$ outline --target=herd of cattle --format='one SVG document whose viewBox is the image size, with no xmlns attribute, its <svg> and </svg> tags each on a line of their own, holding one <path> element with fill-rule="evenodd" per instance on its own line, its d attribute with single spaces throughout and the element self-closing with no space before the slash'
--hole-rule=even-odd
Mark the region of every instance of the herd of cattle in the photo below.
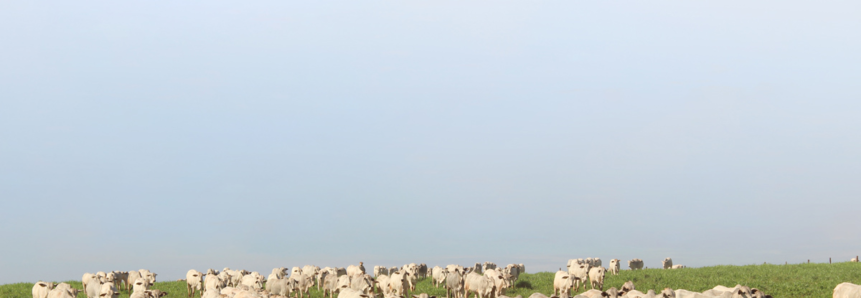
<svg viewBox="0 0 861 298">
<path fill-rule="evenodd" d="M 224 268 L 220 272 L 209 268 L 206 273 L 192 269 L 186 273 L 187 297 L 193 297 L 196 293 L 202 298 L 299 298 L 310 297 L 310 288 L 315 286 L 330 298 L 356 298 L 400 298 L 409 297 L 408 293 L 413 293 L 412 298 L 437 298 L 424 293 L 415 295 L 416 285 L 419 279 L 431 278 L 433 286 L 445 288 L 447 298 L 468 298 L 471 293 L 477 298 L 512 298 L 505 295 L 507 289 L 514 287 L 520 274 L 525 272 L 524 264 L 512 264 L 499 268 L 493 262 L 477 263 L 471 267 L 451 264 L 444 268 L 437 266 L 430 268 L 424 263 L 418 264 L 413 263 L 398 267 L 374 266 L 372 275 L 366 274 L 365 266 L 361 263 L 344 268 L 320 267 L 309 265 L 288 269 L 284 267 L 276 268 L 266 277 L 257 272 Z M 576 292 L 589 281 L 591 289 L 572 298 L 754 298 L 771 298 L 758 289 L 740 285 L 731 288 L 719 286 L 701 293 L 682 289 L 674 290 L 667 287 L 659 293 L 649 289 L 646 293 L 637 290 L 630 280 L 619 289 L 613 288 L 604 291 L 604 276 L 607 271 L 615 275 L 620 272 L 620 259 L 611 259 L 608 268 L 603 268 L 601 258 L 569 259 L 566 270 L 556 272 L 553 283 L 553 292 L 551 297 L 536 292 L 528 298 L 550 298 L 569 297 L 572 289 Z M 120 271 L 85 273 L 82 278 L 83 289 L 76 289 L 65 283 L 36 282 L 33 287 L 33 298 L 75 298 L 79 292 L 84 292 L 88 298 L 117 298 L 120 292 L 118 288 L 131 292 L 130 298 L 159 298 L 166 296 L 166 292 L 150 288 L 156 281 L 157 274 L 145 269 L 135 271 Z M 861 297 L 861 286 L 843 282 L 834 289 L 834 298 Z M 682 269 L 685 265 L 673 265 L 671 257 L 662 261 L 662 269 Z M 628 260 L 630 270 L 643 270 L 643 259 Z"/>
</svg>

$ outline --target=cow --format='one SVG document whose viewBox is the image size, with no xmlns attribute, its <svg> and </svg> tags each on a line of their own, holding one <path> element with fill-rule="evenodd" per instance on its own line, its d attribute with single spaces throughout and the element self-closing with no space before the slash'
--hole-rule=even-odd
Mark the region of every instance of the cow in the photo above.
<svg viewBox="0 0 861 298">
<path fill-rule="evenodd" d="M 47 298 L 48 295 L 55 285 L 53 282 L 46 282 L 40 281 L 36 283 L 35 283 L 32 289 L 32 294 L 33 298 Z"/>
<path fill-rule="evenodd" d="M 156 278 L 157 274 L 153 273 L 146 269 L 140 269 L 139 272 L 143 278 L 147 279 L 147 280 L 150 284 L 151 285 L 155 283 L 156 283 Z"/>
<path fill-rule="evenodd" d="M 560 298 L 557 296 L 553 296 L 549 297 L 541 293 L 540 293 L 537 292 L 530 295 L 529 298 Z"/>
<path fill-rule="evenodd" d="M 673 262 L 671 258 L 667 257 L 662 261 L 662 265 L 663 269 L 672 269 L 673 265 Z"/>
<path fill-rule="evenodd" d="M 311 265 L 304 265 L 302 269 L 303 274 L 307 277 L 311 277 L 313 281 L 316 277 L 317 275 L 321 269 L 317 266 Z"/>
<path fill-rule="evenodd" d="M 486 263 L 485 261 L 482 267 L 482 270 L 485 271 L 492 269 L 496 269 L 497 267 L 497 265 L 495 263 L 487 261 Z"/>
<path fill-rule="evenodd" d="M 119 289 L 124 288 L 128 289 L 128 278 L 129 272 L 127 271 L 113 271 L 113 272 L 115 276 L 115 283 L 118 287 Z"/>
<path fill-rule="evenodd" d="M 850 259 L 850 262 L 859 262 L 859 256 L 854 257 L 856 258 Z"/>
<path fill-rule="evenodd" d="M 494 296 L 498 297 L 504 294 L 505 291 L 508 287 L 508 281 L 505 277 L 500 270 L 494 269 L 488 269 L 484 271 L 484 275 L 492 280 L 494 284 L 495 289 Z"/>
<path fill-rule="evenodd" d="M 389 279 L 389 285 L 388 283 L 389 292 L 393 294 L 406 297 L 407 293 L 407 289 L 412 289 L 412 286 L 410 278 L 410 273 L 403 271 L 405 272 L 399 272 L 391 275 Z"/>
<path fill-rule="evenodd" d="M 310 298 L 310 289 L 313 285 L 313 276 L 305 276 L 302 272 L 298 275 L 289 277 L 293 280 L 294 292 L 297 293 L 296 297 L 302 298 L 306 293 Z"/>
<path fill-rule="evenodd" d="M 569 297 L 569 292 L 575 283 L 574 280 L 578 279 L 578 278 L 567 272 L 561 270 L 561 267 L 560 270 L 556 272 L 554 279 L 553 286 L 553 294 L 554 296 L 558 295 L 562 297 Z"/>
<path fill-rule="evenodd" d="M 445 279 L 446 298 L 455 298 L 459 298 L 462 291 L 464 287 L 463 272 L 463 268 L 455 268 L 451 270 L 446 269 L 444 272 L 446 280 Z M 452 293 L 455 295 L 452 297 Z"/>
<path fill-rule="evenodd" d="M 428 268 L 427 264 L 423 263 L 420 263 L 418 266 L 417 277 L 420 278 L 426 278 L 428 275 Z"/>
<path fill-rule="evenodd" d="M 140 277 L 135 280 L 132 284 L 132 292 L 141 292 L 141 293 L 148 290 L 151 285 L 148 281 L 148 280 L 142 277 Z"/>
<path fill-rule="evenodd" d="M 361 275 L 365 274 L 365 269 L 362 261 L 358 266 L 354 265 L 349 265 L 346 269 L 346 274 L 350 276 Z"/>
<path fill-rule="evenodd" d="M 616 291 L 615 294 L 617 296 L 612 296 L 607 292 L 599 290 L 592 289 L 573 297 L 578 297 L 580 296 L 588 298 L 618 298 L 620 297 Z M 615 287 L 610 289 L 615 291 Z"/>
<path fill-rule="evenodd" d="M 118 297 L 120 293 L 114 285 L 114 282 L 106 282 L 100 285 L 99 295 L 100 298 L 116 298 Z"/>
<path fill-rule="evenodd" d="M 334 293 L 339 292 L 341 288 L 338 286 L 338 282 L 339 278 L 336 274 L 330 274 L 324 271 L 324 275 L 322 279 L 322 287 L 321 285 L 324 298 L 328 292 L 330 298 L 334 298 Z"/>
<path fill-rule="evenodd" d="M 631 270 L 639 270 L 643 269 L 644 265 L 644 263 L 642 259 L 635 258 L 628 261 L 628 265 Z"/>
<path fill-rule="evenodd" d="M 576 263 L 571 265 L 568 269 L 569 274 L 577 278 L 572 281 L 576 292 L 579 290 L 581 284 L 584 284 L 588 275 L 590 267 L 586 262 L 578 264 Z"/>
<path fill-rule="evenodd" d="M 374 278 L 379 277 L 383 275 L 388 275 L 388 268 L 384 266 L 374 266 L 373 271 L 374 269 Z"/>
<path fill-rule="evenodd" d="M 364 274 L 360 275 L 356 275 L 352 277 L 350 284 L 350 289 L 361 291 L 366 294 L 370 294 L 373 290 L 374 282 L 373 277 L 372 279 L 370 275 Z"/>
<path fill-rule="evenodd" d="M 520 270 L 519 266 L 515 264 L 509 264 L 503 269 L 503 273 L 505 274 L 508 279 L 509 284 L 511 287 L 515 287 L 517 279 L 519 278 Z"/>
<path fill-rule="evenodd" d="M 338 298 L 370 298 L 371 296 L 366 293 L 364 293 L 361 291 L 351 289 L 347 288 L 348 289 L 344 289 L 339 293 Z"/>
<path fill-rule="evenodd" d="M 671 269 L 682 269 L 687 267 L 684 265 L 679 264 L 677 265 L 673 265 Z"/>
<path fill-rule="evenodd" d="M 445 267 L 445 268 L 447 271 L 448 272 L 453 272 L 454 270 L 458 270 L 461 274 L 465 274 L 465 268 L 462 266 L 460 265 L 450 264 Z"/>
<path fill-rule="evenodd" d="M 220 289 L 224 288 L 224 281 L 213 270 L 206 275 L 204 281 L 203 289 L 203 294 L 211 289 L 215 289 L 215 292 L 220 292 Z"/>
<path fill-rule="evenodd" d="M 476 272 L 471 272 L 464 278 L 464 298 L 468 298 L 470 292 L 476 293 L 476 298 L 485 298 L 483 297 L 493 298 L 495 291 L 495 286 L 494 282 L 490 277 L 484 276 Z M 478 267 L 479 271 L 481 268 L 479 265 Z"/>
<path fill-rule="evenodd" d="M 432 283 L 435 287 L 438 287 L 444 283 L 446 278 L 446 274 L 443 268 L 439 267 L 440 266 L 436 266 L 431 269 L 431 273 Z"/>
<path fill-rule="evenodd" d="M 262 284 L 257 277 L 254 276 L 249 274 L 242 277 L 240 281 L 240 285 L 243 286 L 247 286 L 254 290 L 257 290 L 262 289 Z"/>
<path fill-rule="evenodd" d="M 76 298 L 78 293 L 82 290 L 72 288 L 69 284 L 65 283 L 61 283 L 56 286 L 48 293 L 47 298 Z"/>
<path fill-rule="evenodd" d="M 168 295 L 168 292 L 164 292 L 160 290 L 156 289 L 148 291 L 151 298 L 158 298 L 163 297 Z"/>
<path fill-rule="evenodd" d="M 195 294 L 195 290 L 199 292 L 199 295 L 203 296 L 202 295 L 203 278 L 203 274 L 195 269 L 192 269 L 187 272 L 186 276 L 187 292 L 187 297 L 191 297 Z"/>
<path fill-rule="evenodd" d="M 611 259 L 609 265 L 608 271 L 610 272 L 614 275 L 618 275 L 618 274 L 620 270 L 620 260 L 618 259 Z"/>
<path fill-rule="evenodd" d="M 472 267 L 472 271 L 470 272 L 474 272 L 480 274 L 482 273 L 482 265 L 479 263 L 474 263 L 476 264 Z"/>
<path fill-rule="evenodd" d="M 323 267 L 316 275 L 317 282 L 317 286 L 318 290 L 320 290 L 323 279 L 326 275 L 332 275 L 336 277 L 337 277 L 337 271 L 335 268 L 327 267 Z"/>
<path fill-rule="evenodd" d="M 626 293 L 636 289 L 635 286 L 632 281 L 628 280 L 630 281 L 625 282 L 619 290 L 619 292 L 618 290 L 619 295 L 625 295 Z"/>
<path fill-rule="evenodd" d="M 588 273 L 590 284 L 593 290 L 596 286 L 603 291 L 603 289 L 605 270 L 602 266 L 596 266 L 598 267 L 591 268 Z"/>
<path fill-rule="evenodd" d="M 87 283 L 83 285 L 87 298 L 98 298 L 101 288 L 102 282 L 99 276 L 93 275 L 88 281 Z"/>
<path fill-rule="evenodd" d="M 701 293 L 681 289 L 674 291 L 675 298 L 747 298 L 740 290 L 732 293 L 728 292 L 716 294 L 711 290 Z"/>
<path fill-rule="evenodd" d="M 278 278 L 274 279 L 271 279 L 266 282 L 266 289 L 270 294 L 283 296 L 284 297 L 289 297 L 292 293 L 294 289 L 295 280 L 288 278 Z"/>
</svg>

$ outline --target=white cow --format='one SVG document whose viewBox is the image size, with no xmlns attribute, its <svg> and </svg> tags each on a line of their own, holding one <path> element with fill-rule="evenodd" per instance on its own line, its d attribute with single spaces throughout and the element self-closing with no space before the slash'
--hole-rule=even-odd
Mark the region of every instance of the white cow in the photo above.
<svg viewBox="0 0 861 298">
<path fill-rule="evenodd" d="M 118 297 L 120 293 L 115 286 L 113 282 L 106 282 L 101 285 L 99 293 L 99 297 L 102 298 L 116 298 Z"/>
<path fill-rule="evenodd" d="M 247 286 L 254 290 L 257 290 L 262 289 L 263 285 L 262 284 L 256 276 L 250 274 L 242 277 L 240 281 L 240 285 L 243 286 Z"/>
<path fill-rule="evenodd" d="M 672 269 L 681 269 L 686 268 L 686 266 L 681 264 L 677 264 L 679 265 L 674 265 L 673 264 Z"/>
<path fill-rule="evenodd" d="M 371 275 L 364 274 L 360 275 L 356 275 L 351 278 L 350 287 L 351 289 L 363 292 L 363 293 L 368 294 L 373 291 L 373 283 L 374 285 L 373 279 L 369 276 Z"/>
<path fill-rule="evenodd" d="M 623 295 L 628 292 L 636 289 L 635 286 L 632 281 L 628 280 L 630 281 L 625 282 L 618 292 L 622 295 Z"/>
<path fill-rule="evenodd" d="M 573 282 L 574 287 L 577 292 L 579 289 L 581 284 L 584 284 L 588 275 L 590 268 L 588 264 L 584 262 L 585 263 L 579 264 L 572 264 L 568 269 L 568 273 L 574 277 L 576 277 Z"/>
<path fill-rule="evenodd" d="M 95 275 L 92 275 L 94 276 L 90 279 L 89 279 L 88 283 L 84 284 L 83 285 L 86 295 L 89 298 L 98 298 L 102 283 L 99 276 Z"/>
<path fill-rule="evenodd" d="M 859 256 L 854 257 L 856 258 L 850 259 L 850 262 L 859 262 Z"/>
<path fill-rule="evenodd" d="M 337 269 L 329 267 L 323 267 L 316 275 L 317 286 L 318 290 L 320 290 L 323 279 L 326 275 L 331 275 L 336 277 L 337 279 Z"/>
<path fill-rule="evenodd" d="M 520 272 L 519 266 L 515 264 L 510 264 L 503 268 L 503 273 L 505 276 L 507 280 L 510 287 L 515 287 L 517 279 L 519 278 Z"/>
<path fill-rule="evenodd" d="M 151 285 L 149 281 L 144 278 L 140 277 L 135 280 L 132 284 L 132 292 L 140 292 L 142 293 L 148 290 Z"/>
<path fill-rule="evenodd" d="M 663 269 L 672 269 L 673 265 L 673 262 L 671 258 L 667 257 L 662 261 L 662 265 Z"/>
<path fill-rule="evenodd" d="M 349 289 L 344 289 L 339 293 L 338 298 L 368 298 L 370 297 L 367 293 L 347 288 Z"/>
<path fill-rule="evenodd" d="M 314 278 L 315 280 L 316 275 L 320 272 L 321 268 L 317 266 L 311 265 L 306 265 L 302 267 L 303 274 L 307 277 L 311 277 L 313 281 Z"/>
<path fill-rule="evenodd" d="M 493 280 L 489 277 L 484 276 L 476 272 L 471 272 L 465 277 L 464 284 L 464 298 L 468 298 L 470 292 L 476 293 L 476 297 L 479 298 L 489 297 L 492 298 L 495 291 L 495 285 Z M 482 269 L 479 265 L 478 270 Z"/>
<path fill-rule="evenodd" d="M 157 274 L 153 273 L 146 269 L 140 269 L 139 272 L 143 278 L 147 279 L 147 280 L 150 284 L 151 285 L 155 283 L 156 283 L 156 278 Z"/>
<path fill-rule="evenodd" d="M 494 295 L 496 297 L 503 295 L 508 287 L 508 281 L 505 277 L 500 270 L 494 269 L 488 269 L 484 271 L 484 275 L 490 278 L 494 283 L 495 288 Z"/>
<path fill-rule="evenodd" d="M 554 279 L 553 288 L 554 288 L 553 293 L 554 296 L 558 295 L 562 297 L 569 297 L 569 292 L 575 283 L 574 280 L 579 278 L 567 272 L 560 270 L 556 272 Z"/>
<path fill-rule="evenodd" d="M 268 292 L 273 295 L 279 295 L 284 297 L 288 297 L 293 291 L 294 280 L 287 278 L 278 278 L 274 279 L 267 280 L 265 287 Z"/>
<path fill-rule="evenodd" d="M 492 269 L 496 269 L 497 267 L 497 265 L 495 263 L 487 261 L 486 263 L 485 261 L 482 267 L 482 270 L 485 271 Z"/>
<path fill-rule="evenodd" d="M 455 268 L 451 270 L 446 269 L 444 272 L 445 274 L 445 280 L 446 298 L 459 298 L 461 293 L 463 292 L 464 285 L 463 274 L 463 268 Z"/>
<path fill-rule="evenodd" d="M 388 268 L 384 266 L 374 266 L 373 271 L 374 269 L 374 276 L 375 278 L 378 277 L 385 275 L 387 276 L 388 274 Z"/>
<path fill-rule="evenodd" d="M 614 275 L 618 275 L 618 274 L 620 270 L 620 260 L 618 259 L 611 259 L 610 262 L 608 270 L 610 272 Z"/>
<path fill-rule="evenodd" d="M 597 267 L 591 268 L 588 274 L 590 280 L 590 284 L 593 290 L 596 286 L 600 289 L 603 290 L 603 289 L 605 270 L 602 266 L 598 266 Z"/>
<path fill-rule="evenodd" d="M 303 297 L 306 293 L 310 298 L 310 289 L 313 285 L 313 276 L 306 276 L 302 274 L 294 277 L 292 275 L 291 277 L 294 281 L 294 285 L 295 291 L 298 291 L 298 297 Z"/>
<path fill-rule="evenodd" d="M 452 272 L 456 270 L 461 274 L 465 274 L 465 268 L 462 266 L 460 265 L 450 264 L 445 267 L 445 268 L 447 272 Z"/>
<path fill-rule="evenodd" d="M 639 270 L 643 269 L 644 265 L 644 263 L 642 259 L 635 258 L 628 261 L 628 265 L 631 270 Z"/>
<path fill-rule="evenodd" d="M 32 289 L 32 294 L 33 298 L 47 298 L 47 297 L 49 293 L 54 287 L 55 286 L 53 282 L 46 282 L 40 281 L 36 283 L 35 283 Z"/>
<path fill-rule="evenodd" d="M 328 294 L 330 298 L 334 298 L 334 294 L 340 291 L 341 288 L 338 285 L 339 278 L 336 273 L 332 274 L 325 272 L 322 279 L 322 286 L 321 284 L 324 298 Z"/>
<path fill-rule="evenodd" d="M 60 283 L 51 290 L 48 294 L 47 298 L 76 298 L 77 294 L 82 291 L 77 289 L 72 288 L 69 284 L 64 283 Z"/>
<path fill-rule="evenodd" d="M 407 296 L 406 291 L 411 288 L 409 276 L 410 274 L 406 272 L 398 272 L 390 276 L 388 285 L 389 293 L 402 296 Z"/>
<path fill-rule="evenodd" d="M 618 298 L 623 297 L 614 286 L 610 290 L 604 291 L 593 289 L 589 290 L 574 297 L 582 296 L 586 298 Z"/>
<path fill-rule="evenodd" d="M 746 297 L 751 297 L 752 295 L 752 291 L 750 287 L 738 284 L 732 288 L 731 288 L 721 285 L 716 286 L 711 290 L 718 293 L 719 294 L 723 292 L 733 292 L 740 291 L 740 293 Z"/>
<path fill-rule="evenodd" d="M 385 295 L 388 294 L 389 289 L 388 285 L 389 283 L 390 277 L 386 275 L 380 275 L 382 276 L 376 278 L 374 282 L 379 289 L 381 294 Z"/>
<path fill-rule="evenodd" d="M 362 261 L 358 266 L 354 265 L 350 265 L 346 268 L 347 274 L 348 275 L 350 276 L 361 275 L 365 274 L 365 270 Z"/>
<path fill-rule="evenodd" d="M 445 282 L 446 278 L 445 270 L 438 266 L 436 266 L 431 269 L 432 284 L 436 287 L 438 287 L 441 285 Z"/>
<path fill-rule="evenodd" d="M 730 293 L 728 292 L 715 295 L 710 290 L 705 293 L 700 293 L 681 289 L 674 291 L 675 297 L 678 298 L 746 298 L 741 294 L 737 293 Z"/>
<path fill-rule="evenodd" d="M 187 272 L 186 276 L 187 290 L 187 297 L 192 297 L 197 290 L 202 297 L 202 293 L 203 279 L 203 274 L 195 269 L 192 269 Z"/>
</svg>

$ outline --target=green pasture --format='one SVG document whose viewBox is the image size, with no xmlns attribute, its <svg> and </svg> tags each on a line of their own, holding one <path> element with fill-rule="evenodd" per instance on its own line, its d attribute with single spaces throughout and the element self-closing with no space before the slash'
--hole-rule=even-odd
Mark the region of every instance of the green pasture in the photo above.
<svg viewBox="0 0 861 298">
<path fill-rule="evenodd" d="M 607 274 L 605 278 L 605 288 L 620 287 L 626 280 L 632 280 L 638 290 L 645 292 L 649 289 L 654 289 L 658 292 L 666 287 L 696 291 L 704 291 L 718 285 L 732 286 L 739 284 L 757 288 L 777 298 L 810 297 L 831 297 L 833 288 L 840 283 L 847 282 L 861 284 L 861 263 L 852 263 L 847 262 L 831 264 L 750 265 L 744 266 L 719 266 L 671 270 L 649 269 L 634 271 L 624 270 L 618 275 Z M 509 289 L 506 295 L 513 297 L 520 294 L 525 298 L 538 291 L 549 296 L 552 291 L 554 272 L 540 272 L 532 274 L 522 274 L 514 289 Z M 33 283 L 18 283 L 12 284 L 0 285 L 0 298 L 32 298 L 31 292 Z M 168 298 L 179 298 L 186 297 L 186 285 L 181 281 L 156 282 L 153 288 L 168 292 Z M 433 287 L 430 279 L 423 279 L 418 283 L 416 292 L 409 294 L 427 293 L 432 296 L 445 297 L 445 289 Z M 314 287 L 311 291 L 311 298 L 323 298 L 323 294 Z M 66 281 L 76 288 L 82 288 L 81 281 Z M 130 293 L 123 291 L 119 298 L 128 298 Z M 86 298 L 85 293 L 80 293 L 78 298 Z M 582 287 L 577 293 L 586 291 Z"/>
</svg>

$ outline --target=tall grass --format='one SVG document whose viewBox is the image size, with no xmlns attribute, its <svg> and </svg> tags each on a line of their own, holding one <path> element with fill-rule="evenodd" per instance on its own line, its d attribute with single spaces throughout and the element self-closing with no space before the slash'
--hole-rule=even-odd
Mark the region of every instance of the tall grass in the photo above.
<svg viewBox="0 0 861 298">
<path fill-rule="evenodd" d="M 719 266 L 671 270 L 649 269 L 635 271 L 625 270 L 618 275 L 607 274 L 605 278 L 605 289 L 612 287 L 619 288 L 625 281 L 632 280 L 638 289 L 644 292 L 649 289 L 654 289 L 658 292 L 665 287 L 695 291 L 704 291 L 718 285 L 732 286 L 740 284 L 761 289 L 766 293 L 778 298 L 809 297 L 831 297 L 833 288 L 840 283 L 847 282 L 861 284 L 861 263 L 852 263 L 847 262 L 831 264 L 756 265 L 740 266 Z M 552 291 L 553 280 L 555 272 L 541 272 L 532 274 L 522 274 L 514 289 L 510 289 L 505 295 L 512 296 L 521 295 L 526 298 L 533 293 L 540 292 L 549 295 Z M 31 298 L 32 283 L 17 283 L 15 284 L 0 285 L 0 298 Z M 186 298 L 185 282 L 157 282 L 152 288 L 168 292 L 168 298 Z M 430 279 L 423 279 L 417 285 L 415 293 L 410 294 L 426 293 L 439 298 L 445 296 L 445 289 L 433 287 Z M 314 287 L 311 291 L 312 298 L 323 298 L 323 294 Z M 74 288 L 82 288 L 81 281 L 68 281 Z M 130 293 L 123 291 L 119 298 L 128 298 Z M 586 286 L 577 292 L 583 292 L 591 287 Z M 78 298 L 86 298 L 85 293 L 80 293 Z"/>
</svg>

